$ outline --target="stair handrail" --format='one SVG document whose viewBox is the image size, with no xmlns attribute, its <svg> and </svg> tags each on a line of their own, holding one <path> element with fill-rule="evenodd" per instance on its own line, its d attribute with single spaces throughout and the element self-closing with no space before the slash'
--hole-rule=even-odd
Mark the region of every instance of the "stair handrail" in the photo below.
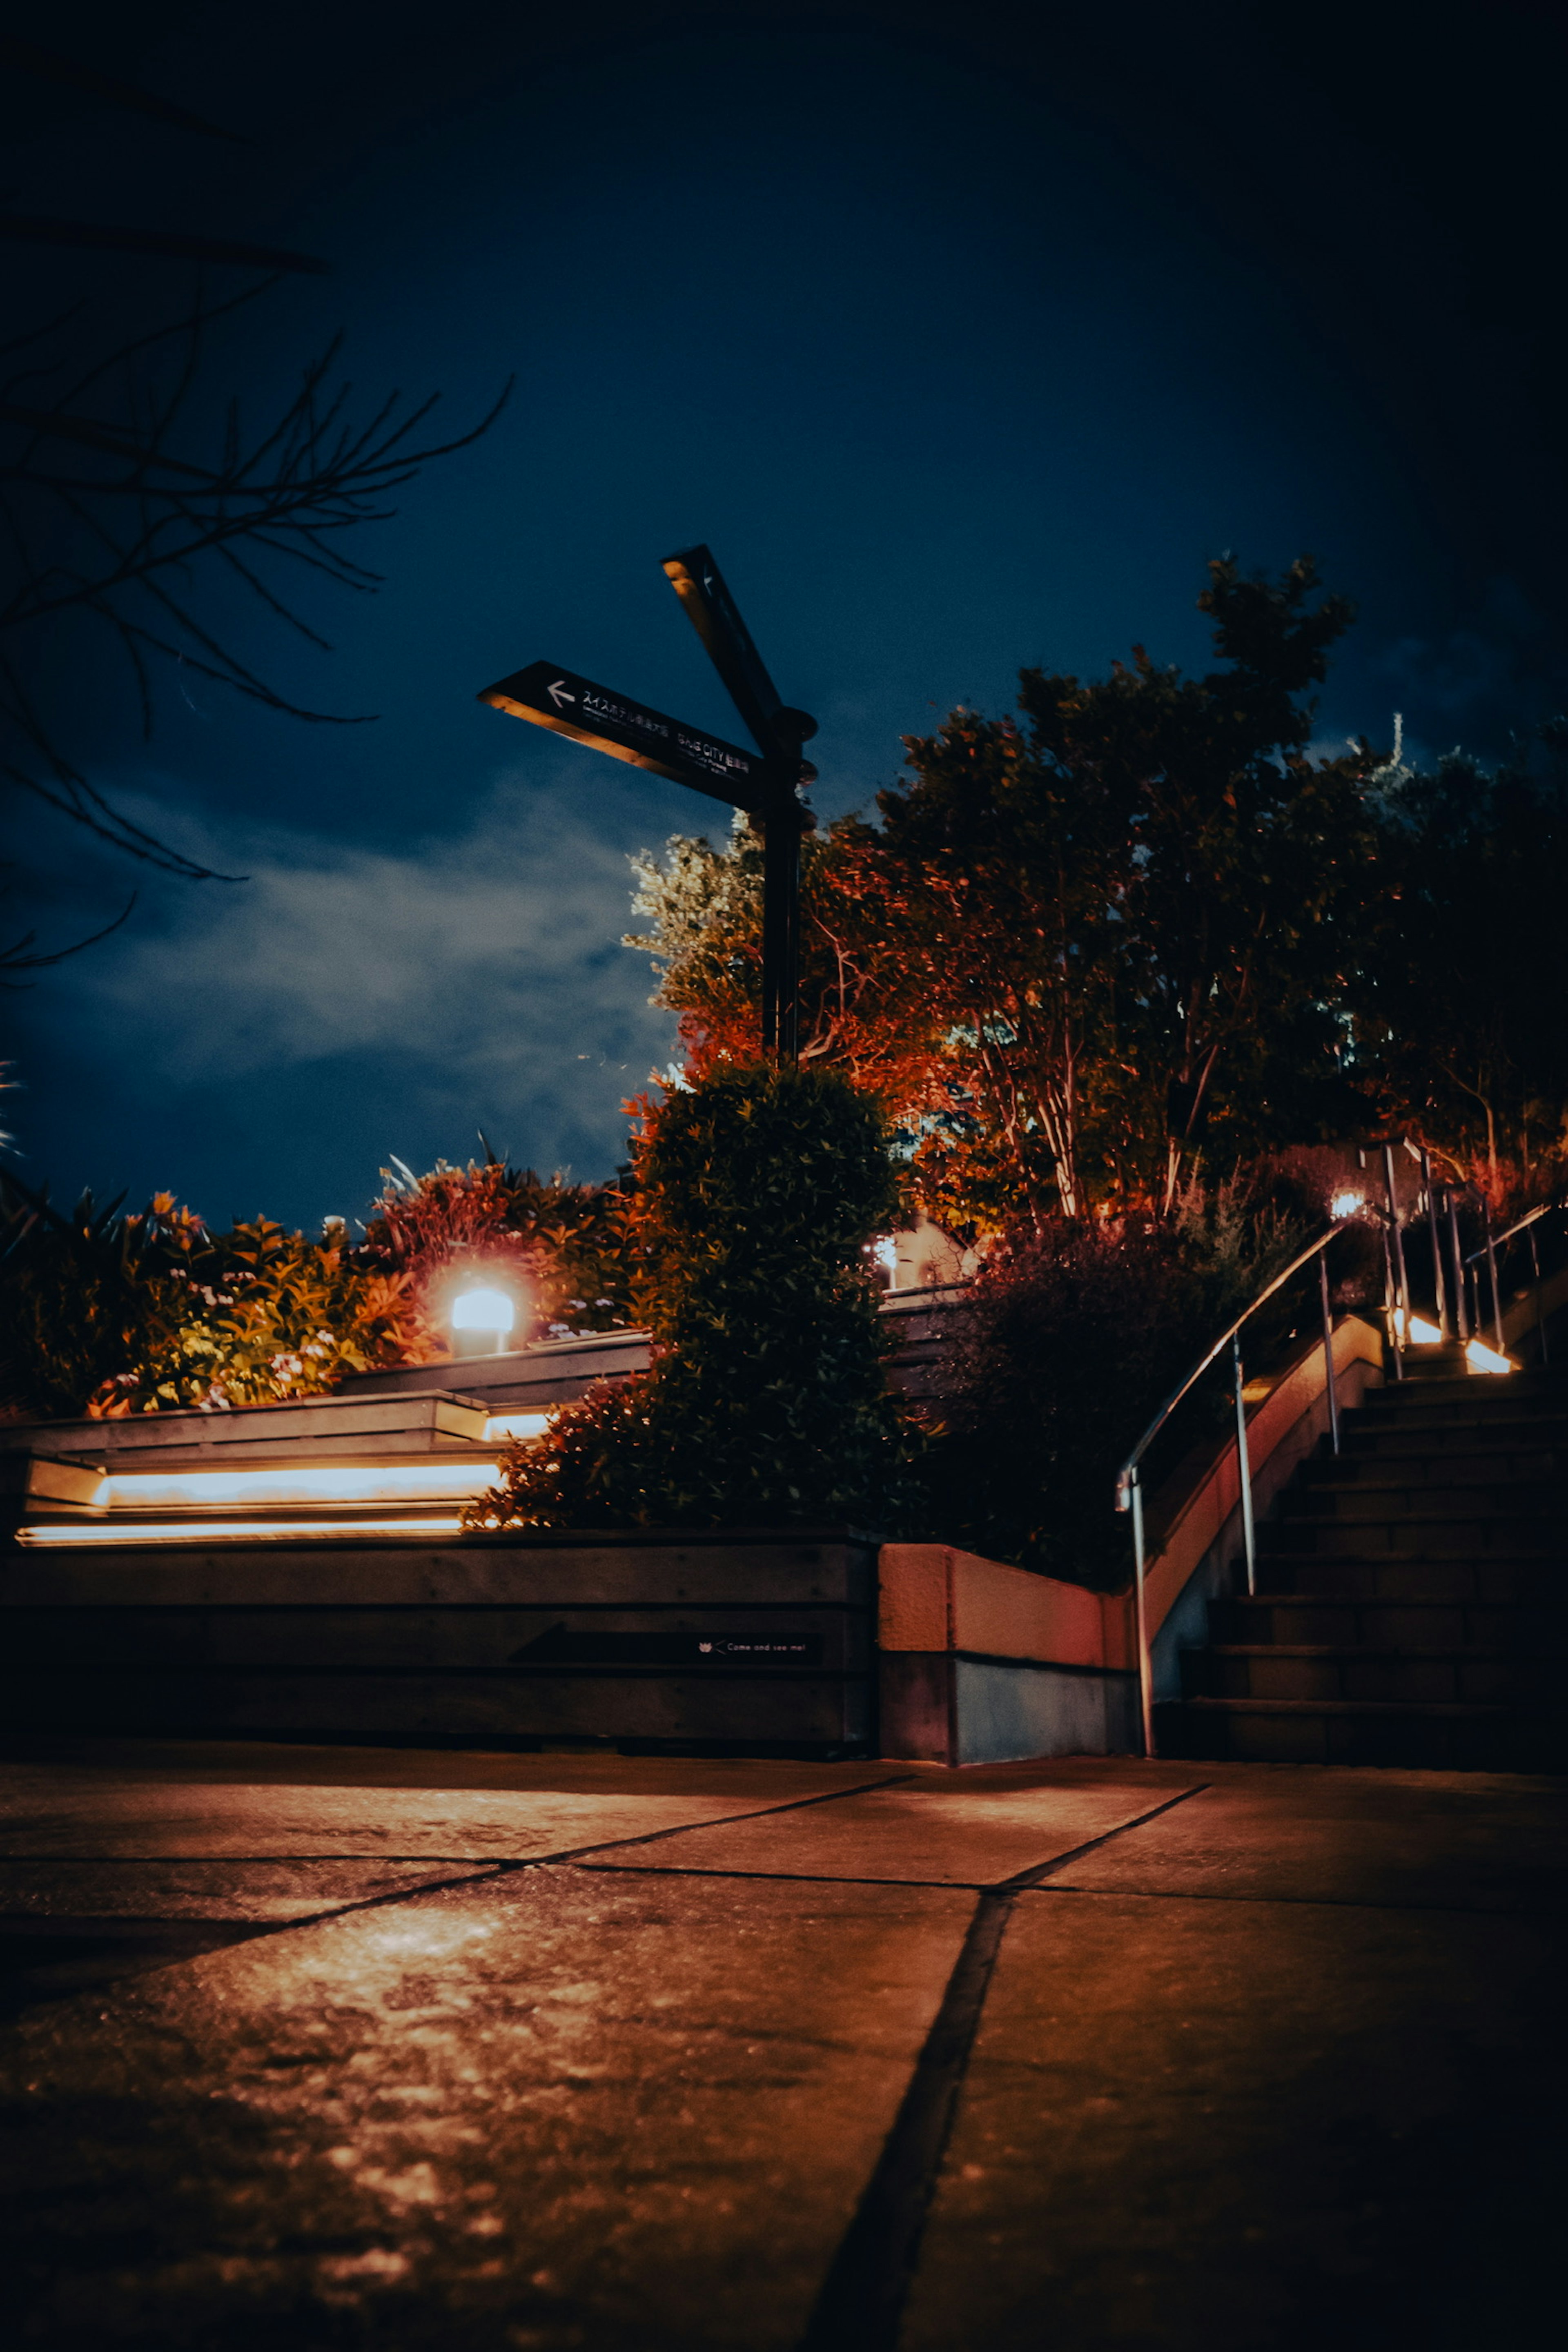
<svg viewBox="0 0 1568 2352">
<path fill-rule="evenodd" d="M 1488 1262 L 1493 1309 L 1494 1329 L 1498 1352 L 1506 1352 L 1497 1257 L 1497 1252 L 1521 1232 L 1533 1227 L 1540 1219 L 1568 1205 L 1568 1201 L 1559 1197 L 1542 1203 L 1515 1221 L 1504 1233 L 1496 1235 L 1491 1227 L 1489 1201 L 1484 1208 L 1486 1237 L 1480 1247 L 1464 1259 L 1466 1266 L 1476 1265 L 1483 1257 Z M 1530 1238 L 1538 1340 L 1542 1365 L 1550 1362 L 1542 1296 L 1540 1255 L 1533 1230 Z"/>
<path fill-rule="evenodd" d="M 1134 1605 L 1143 1755 L 1154 1755 L 1152 1669 L 1145 1597 L 1146 1567 L 1141 1465 L 1146 1451 L 1178 1406 L 1229 1345 L 1232 1350 L 1238 1478 L 1248 1594 L 1256 1593 L 1256 1542 L 1239 1334 L 1251 1317 L 1314 1257 L 1319 1263 L 1326 1387 L 1333 1453 L 1339 1454 L 1339 1425 L 1332 1352 L 1332 1323 L 1324 1253 L 1342 1229 L 1336 1223 L 1312 1243 L 1267 1285 L 1214 1343 L 1163 1403 L 1117 1472 L 1115 1508 L 1131 1514 L 1134 1559 Z"/>
</svg>

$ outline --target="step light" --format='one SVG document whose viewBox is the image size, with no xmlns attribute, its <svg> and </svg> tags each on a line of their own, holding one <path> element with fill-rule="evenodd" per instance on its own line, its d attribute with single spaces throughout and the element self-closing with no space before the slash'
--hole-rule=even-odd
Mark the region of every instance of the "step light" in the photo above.
<svg viewBox="0 0 1568 2352">
<path fill-rule="evenodd" d="M 198 1509 L 226 1507 L 469 1500 L 485 1492 L 497 1477 L 500 1461 L 466 1456 L 457 1460 L 382 1465 L 321 1464 L 297 1466 L 110 1475 L 100 1481 L 90 1507 L 121 1511 Z"/>
<path fill-rule="evenodd" d="M 489 1444 L 510 1441 L 531 1441 L 542 1437 L 549 1425 L 551 1414 L 538 1412 L 495 1415 L 486 1420 L 484 1430 L 484 1442 Z"/>
<path fill-rule="evenodd" d="M 1508 1357 L 1487 1346 L 1475 1337 L 1466 1343 L 1465 1353 L 1470 1370 L 1477 1373 L 1500 1375 L 1512 1372 L 1516 1368 Z"/>
<path fill-rule="evenodd" d="M 1408 1319 L 1408 1339 L 1405 1330 L 1406 1318 L 1404 1308 L 1395 1308 L 1394 1313 L 1395 1327 L 1402 1342 L 1406 1344 L 1433 1345 L 1441 1343 L 1443 1336 L 1440 1328 L 1413 1313 Z"/>
<path fill-rule="evenodd" d="M 458 1535 L 462 1521 L 455 1515 L 419 1518 L 389 1517 L 358 1521 L 263 1520 L 214 1521 L 194 1517 L 181 1521 L 155 1523 L 87 1521 L 24 1525 L 16 1530 L 16 1541 L 28 1548 L 188 1545 L 218 1542 L 318 1543 L 325 1539 L 374 1543 L 390 1535 L 437 1538 Z"/>
</svg>

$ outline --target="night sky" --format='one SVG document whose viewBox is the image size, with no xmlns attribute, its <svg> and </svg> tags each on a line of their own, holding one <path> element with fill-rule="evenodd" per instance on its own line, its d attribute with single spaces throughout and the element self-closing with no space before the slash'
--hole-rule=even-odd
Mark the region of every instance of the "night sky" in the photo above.
<svg viewBox="0 0 1568 2352">
<path fill-rule="evenodd" d="M 1563 668 L 1561 12 L 1494 0 L 1459 26 L 1416 8 L 931 8 L 900 0 L 767 6 L 310 5 L 85 6 L 63 0 L 26 33 L 239 135 L 206 138 L 16 71 L 4 77 L 5 204 L 14 211 L 223 235 L 321 256 L 331 274 L 289 278 L 215 332 L 191 429 L 197 443 L 231 390 L 260 418 L 340 328 L 357 403 L 437 390 L 451 428 L 473 423 L 512 375 L 516 391 L 487 438 L 430 469 L 353 551 L 387 578 L 375 598 L 307 594 L 327 656 L 226 592 L 209 608 L 231 643 L 290 696 L 374 725 L 306 727 L 167 669 L 150 744 L 109 650 L 69 675 L 73 744 L 118 804 L 184 851 L 246 880 L 193 885 L 132 869 L 30 803 L 9 802 L 10 922 L 58 946 L 142 897 L 115 937 L 5 999 L 19 1172 L 62 1193 L 171 1189 L 212 1219 L 361 1213 L 387 1160 L 467 1159 L 482 1131 L 516 1160 L 596 1179 L 620 1156 L 623 1097 L 671 1056 L 673 1019 L 647 1008 L 648 965 L 625 950 L 629 851 L 726 822 L 717 806 L 479 706 L 478 688 L 542 656 L 732 736 L 741 732 L 658 562 L 698 538 L 713 545 L 785 698 L 818 714 L 819 809 L 866 805 L 915 732 L 961 700 L 1001 709 L 1025 662 L 1097 672 L 1139 639 L 1159 658 L 1201 665 L 1208 641 L 1192 603 L 1212 553 L 1276 568 L 1305 548 L 1362 611 L 1319 714 L 1324 740 L 1359 731 L 1487 752 L 1568 696 Z M 172 316 L 191 295 L 190 265 L 0 247 L 14 321 L 85 303 L 69 333 L 108 335 Z"/>
</svg>

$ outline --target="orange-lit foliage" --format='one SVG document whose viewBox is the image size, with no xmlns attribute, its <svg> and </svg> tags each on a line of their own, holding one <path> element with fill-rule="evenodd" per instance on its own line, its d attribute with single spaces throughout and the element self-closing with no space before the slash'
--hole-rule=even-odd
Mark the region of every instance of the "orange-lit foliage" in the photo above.
<svg viewBox="0 0 1568 2352">
<path fill-rule="evenodd" d="M 572 1185 L 558 1177 L 549 1181 L 493 1158 L 458 1169 L 443 1162 L 422 1177 L 384 1172 L 384 1188 L 366 1229 L 363 1258 L 405 1280 L 431 1356 L 445 1353 L 443 1292 L 464 1265 L 514 1275 L 526 1299 L 531 1336 L 614 1328 L 633 1319 L 627 1192 L 619 1185 Z"/>
<path fill-rule="evenodd" d="M 1149 1210 L 1169 1217 L 1199 1156 L 1220 1171 L 1259 1147 L 1332 1131 L 1354 1109 L 1340 1061 L 1345 998 L 1376 856 L 1364 791 L 1371 753 L 1310 757 L 1311 688 L 1351 613 L 1301 561 L 1273 585 L 1216 562 L 1202 598 L 1225 668 L 1197 678 L 1156 667 L 1142 650 L 1100 682 L 1026 669 L 1016 720 L 956 710 L 933 736 L 906 739 L 908 773 L 878 795 L 879 825 L 846 818 L 805 844 L 803 895 L 802 1058 L 842 1066 L 904 1129 L 921 1205 L 955 1231 Z M 696 1074 L 756 1052 L 761 846 L 744 829 L 726 849 L 677 841 L 662 865 L 640 861 L 638 909 L 655 919 L 647 946 L 663 961 L 660 1000 L 678 1010 Z"/>
<path fill-rule="evenodd" d="M 22 1417 L 77 1414 L 107 1417 L 185 1407 L 216 1411 L 321 1393 L 346 1374 L 418 1359 L 422 1348 L 405 1278 L 358 1261 L 337 1222 L 315 1240 L 261 1217 L 217 1234 L 164 1192 L 132 1216 L 99 1209 L 88 1194 L 65 1213 L 5 1173 L 0 1180 L 0 1409 Z"/>
</svg>

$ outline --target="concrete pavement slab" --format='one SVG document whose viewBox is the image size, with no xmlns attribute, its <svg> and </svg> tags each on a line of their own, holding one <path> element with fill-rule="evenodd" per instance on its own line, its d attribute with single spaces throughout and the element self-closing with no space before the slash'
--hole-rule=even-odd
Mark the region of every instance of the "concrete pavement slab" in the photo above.
<svg viewBox="0 0 1568 2352">
<path fill-rule="evenodd" d="M 1209 1784 L 1198 1796 L 1068 1866 L 1052 1883 L 1080 1890 L 1300 1901 L 1502 1909 L 1563 1907 L 1568 1900 L 1568 1781 L 1523 1776 L 1262 1765 L 1222 1765 L 1202 1768 Z"/>
<path fill-rule="evenodd" d="M 653 1786 L 639 1784 L 636 1759 L 618 1759 L 619 1773 L 585 1789 L 574 1766 L 537 1771 L 532 1786 L 418 1788 L 117 1777 L 107 1784 L 101 1770 L 58 1775 L 43 1767 L 0 1767 L 0 1854 L 148 1859 L 205 1856 L 526 1860 L 646 1836 L 855 1789 L 861 1781 L 833 1778 L 842 1768 L 826 1767 L 805 1777 L 764 1764 L 715 1784 L 700 1774 L 652 1776 Z"/>
<path fill-rule="evenodd" d="M 987 1885 L 1049 1862 L 1202 1784 L 1198 1768 L 1156 1783 L 1111 1769 L 1092 1779 L 1058 1779 L 1038 1769 L 1026 1775 L 951 1773 L 843 1797 L 830 1805 L 687 1832 L 649 1847 L 590 1858 L 594 1869 L 789 1875 L 875 1882 Z"/>
<path fill-rule="evenodd" d="M 102 1786 L 106 1779 L 187 1782 L 303 1785 L 344 1789 L 564 1790 L 600 1794 L 621 1790 L 722 1796 L 762 1789 L 781 1799 L 886 1779 L 890 1767 L 880 1759 L 855 1759 L 834 1763 L 784 1759 L 647 1754 L 570 1745 L 536 1749 L 317 1745 L 303 1741 L 32 1736 L 0 1743 L 0 1786 L 31 1778 L 52 1786 Z"/>
<path fill-rule="evenodd" d="M 115 1993 L 37 2008 L 0 2038 L 0 2084 L 18 2179 L 3 2237 L 8 2305 L 29 2342 L 256 2351 L 346 2346 L 453 2352 L 591 2347 L 597 2352 L 791 2347 L 894 2115 L 971 1917 L 972 1898 L 945 1889 L 631 1877 L 544 1866 L 290 1930 L 143 1978 Z"/>
<path fill-rule="evenodd" d="M 900 2339 L 900 2352 L 1104 2352 L 1137 2346 L 1184 2352 L 1319 2352 L 1321 2347 L 1510 2344 L 1554 2299 L 1562 2036 L 1558 2015 L 1562 1952 L 1551 1923 L 1516 1916 L 1064 1894 L 1051 1887 L 1016 1897 L 995 1966 Z"/>
</svg>

